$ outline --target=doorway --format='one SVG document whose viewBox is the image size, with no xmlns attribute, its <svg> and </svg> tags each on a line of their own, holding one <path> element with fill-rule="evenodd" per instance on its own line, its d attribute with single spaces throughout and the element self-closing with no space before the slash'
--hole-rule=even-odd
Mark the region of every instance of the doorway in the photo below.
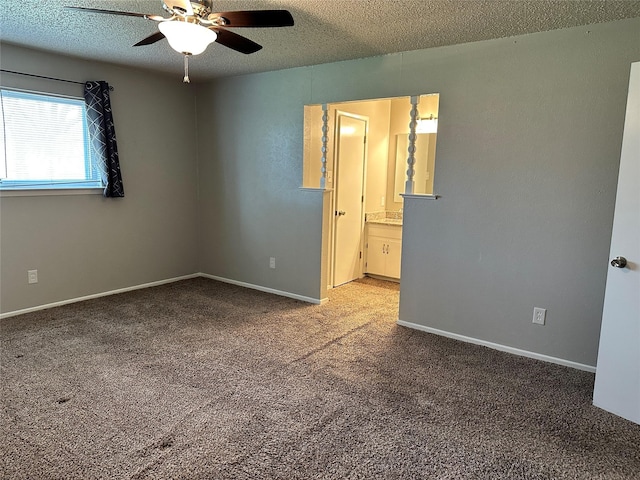
<svg viewBox="0 0 640 480">
<path fill-rule="evenodd" d="M 368 127 L 368 117 L 338 111 L 336 119 L 336 135 L 334 176 L 333 259 L 333 275 L 332 286 L 336 287 L 354 280 L 363 276 L 363 252 L 365 175 L 366 153 L 366 135 Z"/>
<path fill-rule="evenodd" d="M 408 145 L 402 149 L 401 156 L 397 154 L 397 138 L 408 139 L 412 108 L 411 97 L 403 97 L 348 101 L 304 106 L 304 134 L 302 184 L 303 188 L 322 192 L 322 235 L 320 253 L 320 298 L 327 299 L 327 290 L 365 275 L 367 256 L 367 221 L 378 222 L 389 219 L 399 230 L 403 227 L 402 198 L 394 192 L 397 179 L 403 188 L 406 183 Z M 344 174 L 342 183 L 338 186 L 338 136 L 342 130 L 350 131 L 344 118 L 338 127 L 338 115 L 366 120 L 364 151 L 365 162 L 362 176 L 358 173 L 355 178 L 363 180 L 362 185 L 353 186 L 352 191 L 361 192 L 360 203 L 355 210 L 337 205 L 338 196 L 345 187 Z M 434 137 L 428 144 L 429 155 L 433 158 L 421 163 L 420 146 L 418 141 L 415 168 L 416 172 L 414 194 L 432 194 L 432 187 L 435 155 L 436 133 L 428 133 Z M 355 252 L 350 261 L 338 260 L 335 248 L 341 249 L 341 227 L 355 217 L 361 219 L 359 227 L 360 242 L 354 242 L 350 251 Z M 419 95 L 419 128 L 424 120 L 434 125 L 433 132 L 437 131 L 439 94 Z M 352 273 L 343 275 L 335 270 L 342 267 Z M 340 211 L 348 213 L 337 215 Z"/>
</svg>

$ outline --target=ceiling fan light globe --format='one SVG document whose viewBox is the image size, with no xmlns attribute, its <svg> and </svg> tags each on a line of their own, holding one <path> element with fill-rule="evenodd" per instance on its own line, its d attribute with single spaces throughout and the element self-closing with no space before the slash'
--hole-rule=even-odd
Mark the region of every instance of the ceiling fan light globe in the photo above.
<svg viewBox="0 0 640 480">
<path fill-rule="evenodd" d="M 217 35 L 214 31 L 197 24 L 180 21 L 166 21 L 158 25 L 159 30 L 164 34 L 172 48 L 179 53 L 194 55 L 198 55 L 205 51 L 208 45 L 216 41 Z"/>
</svg>

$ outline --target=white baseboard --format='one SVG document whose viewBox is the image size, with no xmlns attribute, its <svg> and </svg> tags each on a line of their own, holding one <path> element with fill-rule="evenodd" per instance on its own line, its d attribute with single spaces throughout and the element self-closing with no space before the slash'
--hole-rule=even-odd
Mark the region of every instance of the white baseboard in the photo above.
<svg viewBox="0 0 640 480">
<path fill-rule="evenodd" d="M 202 277 L 273 294 L 299 300 L 308 303 L 324 305 L 329 300 L 326 298 L 320 300 L 287 292 L 216 276 L 203 273 L 195 273 L 188 275 L 182 276 L 123 288 L 89 295 L 22 309 L 4 313 L 0 313 L 0 320 L 6 318 L 74 303 L 131 291 L 158 286 L 183 280 Z"/>
<path fill-rule="evenodd" d="M 158 286 L 183 280 L 194 278 L 201 276 L 199 273 L 188 275 L 147 283 L 99 293 L 84 296 L 32 307 L 0 314 L 0 319 L 6 318 L 28 313 L 79 302 L 126 292 Z"/>
<path fill-rule="evenodd" d="M 596 367 L 542 354 L 537 353 L 482 340 L 453 333 L 401 320 L 397 320 L 398 325 L 458 340 L 465 342 L 483 346 L 493 349 L 525 357 L 552 363 L 577 369 L 593 373 L 596 371 Z"/>
<path fill-rule="evenodd" d="M 214 280 L 260 291 L 286 297 L 302 301 L 307 303 L 318 304 L 322 305 L 329 301 L 327 298 L 321 300 L 314 298 L 300 295 L 289 292 L 274 289 L 262 286 L 226 278 L 208 274 L 200 273 L 200 276 Z"/>
</svg>

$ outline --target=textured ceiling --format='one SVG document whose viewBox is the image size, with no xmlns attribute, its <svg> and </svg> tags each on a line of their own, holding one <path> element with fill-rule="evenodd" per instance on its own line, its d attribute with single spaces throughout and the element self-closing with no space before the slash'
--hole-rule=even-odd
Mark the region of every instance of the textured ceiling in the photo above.
<svg viewBox="0 0 640 480">
<path fill-rule="evenodd" d="M 192 59 L 190 69 L 193 82 L 219 77 L 325 63 L 384 54 L 505 37 L 574 26 L 584 25 L 640 16 L 640 1 L 630 0 L 591 1 L 587 0 L 553 1 L 549 0 L 214 0 L 214 10 L 221 11 L 252 9 L 288 9 L 295 19 L 295 27 L 268 29 L 242 28 L 235 31 L 263 45 L 263 50 L 250 55 L 243 55 L 217 44 L 212 45 L 202 54 Z M 166 15 L 161 6 L 161 0 L 131 0 L 109 1 L 81 0 L 0 0 L 0 41 L 74 56 L 171 73 L 181 78 L 182 58 L 163 41 L 149 46 L 131 47 L 134 43 L 157 31 L 157 24 L 143 18 L 103 15 L 65 10 L 63 6 L 68 5 Z"/>
</svg>

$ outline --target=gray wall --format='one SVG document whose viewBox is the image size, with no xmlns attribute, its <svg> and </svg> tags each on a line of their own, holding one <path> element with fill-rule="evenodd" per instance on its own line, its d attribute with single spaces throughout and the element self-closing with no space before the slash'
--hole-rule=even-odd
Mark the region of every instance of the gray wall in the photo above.
<svg viewBox="0 0 640 480">
<path fill-rule="evenodd" d="M 197 95 L 199 140 L 198 144 L 200 213 L 200 268 L 203 273 L 317 299 L 321 289 L 320 271 L 322 227 L 322 193 L 300 190 L 303 176 L 303 105 L 309 102 L 310 69 L 291 70 L 233 78 L 200 88 Z M 276 269 L 269 269 L 269 257 L 276 257 Z"/>
<path fill-rule="evenodd" d="M 133 70 L 38 52 L 2 44 L 1 67 L 6 69 L 74 80 L 107 80 L 115 89 L 111 97 L 126 197 L 122 199 L 106 199 L 99 195 L 1 197 L 0 205 L 0 312 L 8 312 L 197 272 L 197 170 L 195 145 L 189 140 L 195 133 L 195 106 L 193 89 L 181 85 L 179 73 L 172 77 L 165 77 Z M 82 96 L 82 86 L 2 74 L 2 83 L 38 91 L 64 90 Z M 38 269 L 39 284 L 27 285 L 27 269 Z"/>
<path fill-rule="evenodd" d="M 436 92 L 440 94 L 440 121 L 434 191 L 443 199 L 406 205 L 400 318 L 404 321 L 595 366 L 630 63 L 640 59 L 640 19 L 607 24 L 221 80 L 198 89 L 199 112 L 200 266 L 206 273 L 317 298 L 320 294 L 320 258 L 321 195 L 298 190 L 302 180 L 303 105 Z M 542 327 L 530 324 L 534 306 L 548 308 L 547 325 Z M 277 270 L 268 270 L 268 256 L 277 256 Z"/>
<path fill-rule="evenodd" d="M 443 198 L 435 202 L 408 203 L 400 319 L 406 321 L 593 366 L 596 362 L 630 65 L 640 58 L 640 24 L 635 21 L 569 30 L 460 48 L 455 58 L 433 58 L 428 72 L 420 55 L 408 54 L 404 61 L 419 75 L 429 75 L 441 94 L 440 122 L 434 191 Z M 532 324 L 533 307 L 547 308 L 547 324 L 543 327 Z"/>
</svg>

